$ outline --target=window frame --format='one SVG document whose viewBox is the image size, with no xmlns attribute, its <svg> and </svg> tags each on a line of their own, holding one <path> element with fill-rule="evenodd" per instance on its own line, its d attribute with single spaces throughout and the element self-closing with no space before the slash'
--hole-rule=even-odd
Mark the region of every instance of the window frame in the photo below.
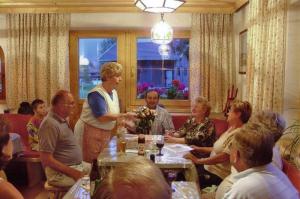
<svg viewBox="0 0 300 199">
<path fill-rule="evenodd" d="M 150 30 L 74 30 L 70 31 L 70 43 L 69 50 L 70 54 L 69 58 L 70 78 L 70 86 L 71 92 L 74 96 L 80 108 L 85 100 L 79 98 L 79 62 L 79 46 L 78 46 L 80 38 L 86 38 L 117 37 L 117 61 L 123 65 L 122 81 L 119 85 L 117 89 L 119 97 L 121 109 L 122 112 L 129 111 L 137 108 L 138 106 L 145 105 L 144 99 L 136 99 L 136 91 L 137 86 L 136 82 L 137 74 L 137 64 L 136 39 L 139 37 L 150 37 Z M 160 102 L 162 104 L 167 108 L 169 112 L 190 112 L 190 99 L 187 100 L 161 99 Z M 174 38 L 190 38 L 190 31 L 186 30 L 174 30 Z M 189 83 L 189 92 L 190 90 L 190 81 Z"/>
<path fill-rule="evenodd" d="M 108 38 L 115 37 L 117 40 L 117 62 L 125 66 L 125 35 L 124 31 L 94 30 L 90 30 L 78 31 L 70 31 L 70 44 L 69 48 L 70 56 L 69 60 L 70 76 L 70 88 L 71 92 L 74 96 L 75 99 L 81 107 L 85 99 L 80 99 L 79 94 L 79 80 L 78 82 L 79 76 L 79 38 Z M 120 100 L 124 99 L 125 91 L 125 85 L 120 84 L 117 89 Z M 121 103 L 121 111 L 125 110 L 125 103 Z M 123 81 L 125 78 L 125 72 L 122 75 Z"/>
<path fill-rule="evenodd" d="M 128 65 L 132 67 L 127 67 L 126 74 L 127 72 L 126 76 L 130 77 L 129 82 L 129 87 L 130 91 L 126 93 L 126 98 L 128 99 L 126 105 L 126 110 L 131 110 L 143 105 L 145 105 L 145 103 L 144 99 L 138 99 L 136 98 L 137 94 L 137 46 L 136 44 L 137 38 L 142 37 L 150 37 L 150 30 L 148 31 L 131 31 L 130 36 L 130 61 Z M 186 100 L 166 99 L 160 99 L 159 103 L 164 105 L 169 111 L 170 112 L 190 112 L 190 107 L 191 107 L 190 103 L 190 99 Z M 175 29 L 173 38 L 189 38 L 190 40 L 190 31 L 184 30 L 176 30 Z M 189 92 L 190 90 L 190 81 L 189 82 Z M 190 75 L 189 78 L 190 79 Z"/>
<path fill-rule="evenodd" d="M 0 47 L 0 51 L 1 67 L 0 65 L 1 69 L 1 74 L 0 72 L 1 77 L 2 89 L 2 93 L 0 90 L 0 99 L 1 101 L 5 101 L 6 99 L 6 89 L 5 74 L 5 57 L 4 52 L 1 46 Z"/>
</svg>

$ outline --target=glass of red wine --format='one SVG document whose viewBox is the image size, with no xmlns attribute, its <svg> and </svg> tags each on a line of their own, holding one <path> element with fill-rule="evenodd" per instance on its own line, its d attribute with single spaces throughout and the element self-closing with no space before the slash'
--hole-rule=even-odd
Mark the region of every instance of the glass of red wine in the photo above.
<svg viewBox="0 0 300 199">
<path fill-rule="evenodd" d="M 162 135 L 158 135 L 156 141 L 156 146 L 158 147 L 159 151 L 160 152 L 156 155 L 161 156 L 163 155 L 161 152 L 164 145 L 164 136 Z"/>
</svg>

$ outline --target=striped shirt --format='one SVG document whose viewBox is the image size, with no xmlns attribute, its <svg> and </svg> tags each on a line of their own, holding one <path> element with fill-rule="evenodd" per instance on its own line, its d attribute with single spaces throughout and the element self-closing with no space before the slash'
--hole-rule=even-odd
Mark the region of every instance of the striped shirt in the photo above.
<svg viewBox="0 0 300 199">
<path fill-rule="evenodd" d="M 174 128 L 174 127 L 171 116 L 166 109 L 163 108 L 159 106 L 157 106 L 156 109 L 156 114 L 155 119 L 152 125 L 151 132 L 152 135 L 162 135 L 164 134 L 164 130 L 173 130 Z"/>
</svg>

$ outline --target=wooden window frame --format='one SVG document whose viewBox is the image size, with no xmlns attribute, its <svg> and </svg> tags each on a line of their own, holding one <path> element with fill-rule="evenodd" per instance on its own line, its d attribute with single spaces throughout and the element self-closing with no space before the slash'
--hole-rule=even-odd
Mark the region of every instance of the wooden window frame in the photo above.
<svg viewBox="0 0 300 199">
<path fill-rule="evenodd" d="M 137 59 L 136 44 L 136 39 L 139 37 L 150 37 L 150 30 L 145 31 L 137 30 L 90 30 L 78 31 L 74 30 L 70 32 L 70 56 L 69 60 L 70 68 L 70 85 L 71 91 L 74 96 L 80 107 L 82 106 L 84 100 L 79 98 L 79 81 L 78 83 L 79 73 L 78 62 L 79 60 L 78 47 L 79 38 L 86 38 L 109 37 L 116 37 L 118 42 L 117 45 L 118 52 L 117 53 L 117 61 L 124 66 L 122 77 L 123 80 L 117 89 L 120 101 L 121 110 L 122 112 L 129 111 L 138 107 L 145 104 L 144 99 L 136 99 L 136 92 L 137 64 L 136 57 Z M 190 112 L 190 100 L 175 100 L 161 99 L 160 102 L 162 104 L 171 112 Z M 175 30 L 174 38 L 190 38 L 190 31 L 179 31 Z M 189 89 L 190 91 L 190 84 Z"/>
<path fill-rule="evenodd" d="M 143 105 L 145 105 L 145 103 L 144 99 L 138 99 L 136 98 L 137 94 L 137 88 L 136 84 L 137 80 L 137 51 L 136 42 L 137 38 L 142 37 L 150 37 L 150 30 L 148 31 L 132 31 L 131 30 L 129 40 L 130 38 L 130 59 L 128 65 L 131 66 L 126 68 L 126 76 L 131 78 L 127 80 L 128 82 L 130 91 L 126 93 L 126 99 L 128 99 L 126 105 L 126 110 L 131 110 Z M 170 112 L 190 112 L 190 107 L 191 102 L 190 99 L 186 100 L 166 99 L 160 99 L 160 104 L 163 104 L 169 111 Z M 190 38 L 190 31 L 186 31 L 182 30 L 180 31 L 176 30 L 175 29 L 173 38 Z M 189 83 L 189 91 L 190 89 L 190 81 Z"/>
</svg>

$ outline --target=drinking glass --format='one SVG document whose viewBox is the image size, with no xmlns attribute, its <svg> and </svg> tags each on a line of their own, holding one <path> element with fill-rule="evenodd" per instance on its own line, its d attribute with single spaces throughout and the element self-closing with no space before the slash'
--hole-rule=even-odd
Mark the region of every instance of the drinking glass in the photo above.
<svg viewBox="0 0 300 199">
<path fill-rule="evenodd" d="M 158 148 L 159 149 L 159 153 L 156 155 L 161 156 L 163 155 L 161 152 L 161 151 L 164 145 L 164 136 L 160 135 L 157 135 L 156 144 L 156 145 Z"/>
</svg>

